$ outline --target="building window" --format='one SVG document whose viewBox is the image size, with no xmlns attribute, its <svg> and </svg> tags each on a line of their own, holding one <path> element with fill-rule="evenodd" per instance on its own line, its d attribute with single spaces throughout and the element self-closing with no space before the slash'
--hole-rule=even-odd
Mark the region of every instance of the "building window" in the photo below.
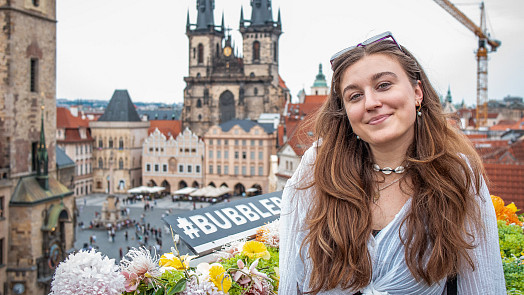
<svg viewBox="0 0 524 295">
<path fill-rule="evenodd" d="M 255 140 L 251 140 L 251 146 L 254 146 L 255 144 Z M 255 130 L 255 132 L 256 134 L 258 130 Z"/>
<path fill-rule="evenodd" d="M 179 165 L 179 173 L 183 173 L 184 171 L 184 166 L 183 165 Z"/>
<path fill-rule="evenodd" d="M 290 162 L 290 170 L 293 170 L 293 162 Z"/>
<path fill-rule="evenodd" d="M 263 153 L 261 150 L 259 153 L 259 160 L 263 160 Z"/>
<path fill-rule="evenodd" d="M 219 139 L 217 139 L 217 145 L 221 145 L 221 140 Z"/>
<path fill-rule="evenodd" d="M 250 166 L 250 175 L 253 176 L 255 175 L 255 166 Z"/>
<path fill-rule="evenodd" d="M 239 141 L 237 140 L 235 140 L 235 146 L 238 146 L 239 145 Z"/>
<path fill-rule="evenodd" d="M 228 159 L 229 157 L 229 153 L 226 149 L 226 151 L 224 151 L 224 159 Z"/>
<path fill-rule="evenodd" d="M 235 153 L 234 156 L 235 159 L 239 159 L 239 152 L 237 151 L 233 152 Z"/>
<path fill-rule="evenodd" d="M 0 241 L 0 265 L 5 265 L 6 262 L 5 261 L 4 255 L 5 243 L 5 238 L 1 238 Z"/>
<path fill-rule="evenodd" d="M 202 44 L 198 44 L 198 64 L 203 63 L 204 53 L 204 48 Z"/>
<path fill-rule="evenodd" d="M 113 148 L 113 140 L 111 137 L 109 140 L 108 146 L 109 148 Z"/>
<path fill-rule="evenodd" d="M 221 159 L 221 151 L 217 151 L 216 155 L 217 153 L 217 159 Z"/>
<path fill-rule="evenodd" d="M 228 141 L 226 138 L 224 141 L 224 145 L 228 146 L 226 145 L 228 145 Z"/>
<path fill-rule="evenodd" d="M 119 161 L 119 168 L 120 170 L 124 169 L 124 162 L 122 158 L 120 158 Z"/>
<path fill-rule="evenodd" d="M 103 140 L 101 139 L 99 139 L 98 143 L 98 147 L 101 148 L 103 148 Z"/>
<path fill-rule="evenodd" d="M 255 153 L 256 152 L 252 151 L 250 153 L 250 159 L 254 160 L 255 158 Z"/>
<path fill-rule="evenodd" d="M 263 140 L 259 140 L 259 146 L 263 146 Z"/>
<path fill-rule="evenodd" d="M 259 166 L 259 170 L 258 168 L 259 171 L 258 172 L 259 176 L 263 176 L 263 166 Z"/>
<path fill-rule="evenodd" d="M 196 173 L 200 173 L 200 165 L 196 165 L 195 167 Z"/>
<path fill-rule="evenodd" d="M 244 175 L 245 177 L 246 173 L 246 166 L 242 166 L 242 175 Z"/>
<path fill-rule="evenodd" d="M 6 218 L 5 217 L 5 208 L 4 201 L 5 203 L 5 198 L 4 196 L 0 196 L 0 219 Z"/>
<path fill-rule="evenodd" d="M 239 167 L 238 166 L 234 166 L 234 174 L 237 175 L 239 174 Z"/>
<path fill-rule="evenodd" d="M 39 68 L 38 63 L 38 59 L 34 58 L 31 58 L 30 63 L 30 91 L 33 92 L 38 92 L 38 74 Z"/>
<path fill-rule="evenodd" d="M 277 42 L 273 42 L 273 52 L 274 50 L 273 54 L 274 62 L 277 62 L 278 60 L 278 47 Z"/>
<path fill-rule="evenodd" d="M 217 174 L 221 174 L 221 165 L 217 165 Z"/>
<path fill-rule="evenodd" d="M 209 145 L 213 145 L 213 141 L 211 138 L 209 141 Z M 215 130 L 214 130 L 215 132 L 217 131 Z"/>
<path fill-rule="evenodd" d="M 151 165 L 150 164 L 146 164 L 146 171 L 149 172 L 151 171 Z"/>
<path fill-rule="evenodd" d="M 79 153 L 78 146 L 75 146 L 76 150 L 75 148 L 76 152 L 75 150 L 75 155 L 78 155 Z"/>
<path fill-rule="evenodd" d="M 258 62 L 260 59 L 260 42 L 258 41 L 254 41 L 253 44 L 253 60 L 254 62 Z"/>
<path fill-rule="evenodd" d="M 197 108 L 201 108 L 202 107 L 202 103 L 201 99 L 198 99 L 196 105 Z"/>
<path fill-rule="evenodd" d="M 119 141 L 119 149 L 123 149 L 124 147 L 124 142 L 122 138 L 120 138 Z"/>
<path fill-rule="evenodd" d="M 255 86 L 254 90 L 254 94 L 255 96 L 258 95 L 258 90 Z"/>
<path fill-rule="evenodd" d="M 228 166 L 228 165 L 224 165 L 224 174 L 226 175 L 230 174 L 229 173 L 228 169 L 229 171 Z"/>
<path fill-rule="evenodd" d="M 103 162 L 102 158 L 99 158 L 98 163 L 98 167 L 99 169 L 103 169 Z"/>
<path fill-rule="evenodd" d="M 209 174 L 213 174 L 213 165 L 209 165 Z"/>
<path fill-rule="evenodd" d="M 212 159 L 213 157 L 213 151 L 211 150 L 209 150 L 209 158 Z"/>
<path fill-rule="evenodd" d="M 187 171 L 188 173 L 192 173 L 192 165 L 188 165 L 187 167 Z"/>
<path fill-rule="evenodd" d="M 154 166 L 155 172 L 159 172 L 159 164 L 155 164 Z"/>
<path fill-rule="evenodd" d="M 242 154 L 242 159 L 246 159 L 247 157 L 247 152 L 243 151 Z"/>
<path fill-rule="evenodd" d="M 242 146 L 246 146 L 246 140 L 242 140 Z"/>
<path fill-rule="evenodd" d="M 167 164 L 163 164 L 162 166 L 163 168 L 163 172 L 167 172 Z"/>
</svg>

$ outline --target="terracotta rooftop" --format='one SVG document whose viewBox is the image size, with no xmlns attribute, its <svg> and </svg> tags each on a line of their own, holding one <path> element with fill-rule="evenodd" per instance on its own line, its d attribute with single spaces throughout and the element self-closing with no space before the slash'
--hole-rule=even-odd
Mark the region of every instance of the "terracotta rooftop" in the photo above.
<svg viewBox="0 0 524 295">
<path fill-rule="evenodd" d="M 326 95 L 306 95 L 304 100 L 304 104 L 318 104 L 322 105 L 326 100 L 328 96 Z"/>
<path fill-rule="evenodd" d="M 158 128 L 160 132 L 162 132 L 168 139 L 171 135 L 175 139 L 182 130 L 182 124 L 180 120 L 152 120 L 148 122 L 150 122 L 150 126 L 148 130 L 148 136 L 152 133 Z"/>
<path fill-rule="evenodd" d="M 282 79 L 280 75 L 279 76 L 279 86 L 285 89 L 289 89 L 288 88 L 285 83 L 283 79 Z"/>
<path fill-rule="evenodd" d="M 57 115 L 56 113 L 57 119 L 57 128 L 69 128 L 88 127 L 89 120 L 80 118 L 81 117 L 76 117 L 71 114 L 70 110 L 64 107 L 57 107 Z"/>
</svg>

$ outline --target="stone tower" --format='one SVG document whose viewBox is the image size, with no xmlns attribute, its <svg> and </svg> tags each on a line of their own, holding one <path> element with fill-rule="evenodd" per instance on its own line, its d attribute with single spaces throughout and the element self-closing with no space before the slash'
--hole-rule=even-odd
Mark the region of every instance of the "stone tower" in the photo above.
<svg viewBox="0 0 524 295">
<path fill-rule="evenodd" d="M 267 0 L 257 0 L 251 1 L 252 13 L 250 21 L 245 19 L 241 8 L 240 31 L 243 38 L 242 46 L 243 57 L 239 54 L 225 28 L 223 15 L 221 26 L 215 25 L 214 18 L 214 0 L 197 0 L 197 24 L 191 24 L 188 12 L 186 31 L 189 41 L 189 75 L 184 78 L 186 85 L 184 92 L 184 107 L 182 117 L 184 127 L 188 127 L 201 137 L 211 126 L 223 123 L 233 119 L 257 119 L 261 113 L 281 113 L 286 101 L 289 97 L 288 91 L 278 72 L 278 40 L 281 33 L 280 12 L 277 21 L 273 21 L 271 2 Z"/>
<path fill-rule="evenodd" d="M 52 277 L 58 263 L 65 258 L 74 245 L 74 199 L 70 190 L 55 179 L 56 171 L 56 65 L 56 0 L 11 0 L 0 3 L 0 97 L 0 266 L 0 294 L 30 294 L 41 295 L 48 294 Z"/>
</svg>

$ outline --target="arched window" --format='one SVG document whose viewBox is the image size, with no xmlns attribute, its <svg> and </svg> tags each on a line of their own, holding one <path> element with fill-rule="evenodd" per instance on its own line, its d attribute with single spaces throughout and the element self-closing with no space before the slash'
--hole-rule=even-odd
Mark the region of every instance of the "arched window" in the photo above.
<svg viewBox="0 0 524 295">
<path fill-rule="evenodd" d="M 254 94 L 255 96 L 258 95 L 258 90 L 255 86 L 254 90 Z"/>
<path fill-rule="evenodd" d="M 113 148 L 113 139 L 111 138 L 110 137 L 108 147 L 111 148 Z"/>
<path fill-rule="evenodd" d="M 273 42 L 273 48 L 274 52 L 273 53 L 274 61 L 277 62 L 278 60 L 278 47 L 277 42 Z"/>
<path fill-rule="evenodd" d="M 103 162 L 102 158 L 99 158 L 98 163 L 98 167 L 99 169 L 103 169 Z"/>
<path fill-rule="evenodd" d="M 119 161 L 119 169 L 122 169 L 120 170 L 124 169 L 124 162 L 122 158 L 120 158 Z"/>
<path fill-rule="evenodd" d="M 219 57 L 220 51 L 219 45 L 217 42 L 216 47 L 216 57 Z"/>
<path fill-rule="evenodd" d="M 254 41 L 253 44 L 253 61 L 259 61 L 260 59 L 260 42 L 258 41 Z"/>
<path fill-rule="evenodd" d="M 198 121 L 201 121 L 202 120 L 202 116 L 200 113 L 198 116 Z"/>
<path fill-rule="evenodd" d="M 103 148 L 103 140 L 101 139 L 99 139 L 98 143 L 98 147 L 101 148 Z"/>
<path fill-rule="evenodd" d="M 196 105 L 197 108 L 201 108 L 202 107 L 202 103 L 201 99 L 198 99 Z"/>
<path fill-rule="evenodd" d="M 198 47 L 198 64 L 203 63 L 204 55 L 204 48 L 202 44 L 199 44 Z"/>
<path fill-rule="evenodd" d="M 124 142 L 122 138 L 120 138 L 119 141 L 119 149 L 123 149 L 124 147 Z"/>
</svg>

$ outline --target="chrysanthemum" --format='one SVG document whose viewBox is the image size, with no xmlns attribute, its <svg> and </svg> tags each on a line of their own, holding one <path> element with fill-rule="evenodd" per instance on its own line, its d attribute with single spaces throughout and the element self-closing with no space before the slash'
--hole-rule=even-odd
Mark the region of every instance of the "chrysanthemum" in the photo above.
<svg viewBox="0 0 524 295">
<path fill-rule="evenodd" d="M 180 258 L 176 256 L 171 252 L 163 254 L 159 260 L 159 264 L 161 267 L 168 268 L 172 268 L 178 270 L 184 270 L 189 268 L 189 261 L 190 261 L 197 256 L 183 255 Z"/>
<path fill-rule="evenodd" d="M 215 285 L 218 289 L 220 291 L 227 293 L 231 287 L 232 283 L 231 277 L 226 273 L 226 271 L 222 265 L 218 264 L 213 264 L 210 269 L 209 271 L 209 275 L 210 279 Z"/>
<path fill-rule="evenodd" d="M 252 259 L 261 258 L 266 260 L 270 259 L 270 254 L 266 247 L 263 243 L 255 241 L 249 241 L 244 244 L 242 251 L 242 253 Z"/>
<path fill-rule="evenodd" d="M 110 259 L 95 250 L 85 251 L 82 250 L 75 254 L 70 254 L 66 260 L 60 263 L 56 270 L 52 284 L 50 295 L 72 294 L 75 295 L 116 295 L 121 294 L 124 290 L 124 276 L 119 273 L 114 259 Z"/>
<path fill-rule="evenodd" d="M 261 227 L 257 230 L 256 240 L 264 243 L 272 247 L 279 247 L 279 228 L 280 220 L 278 219 L 274 221 L 269 223 L 268 223 Z"/>
<path fill-rule="evenodd" d="M 158 260 L 156 256 L 151 256 L 150 252 L 146 249 L 142 247 L 138 249 L 132 248 L 120 262 L 120 268 L 122 272 L 127 274 L 126 285 L 130 284 L 132 285 L 136 283 L 137 277 L 139 281 L 145 279 L 148 280 L 152 277 L 157 278 L 161 276 L 162 274 L 158 265 Z"/>
</svg>

